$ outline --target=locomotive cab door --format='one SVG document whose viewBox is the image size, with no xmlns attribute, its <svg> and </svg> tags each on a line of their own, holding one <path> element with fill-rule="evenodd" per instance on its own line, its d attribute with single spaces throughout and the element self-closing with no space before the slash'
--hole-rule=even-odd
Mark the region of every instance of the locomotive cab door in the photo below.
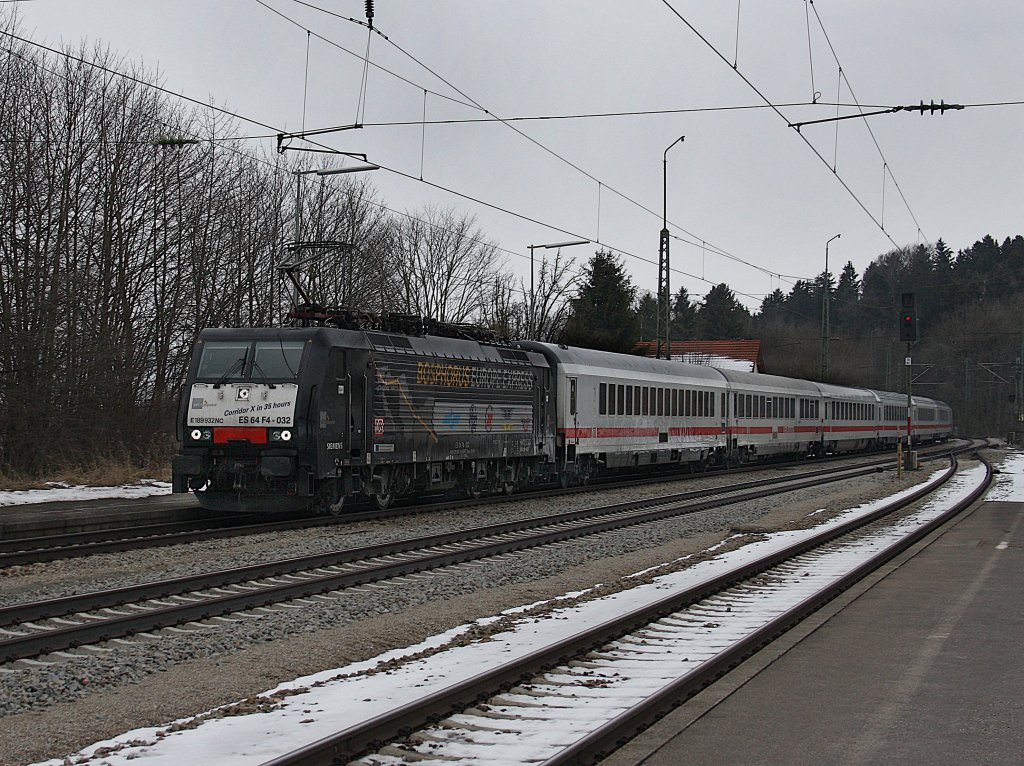
<svg viewBox="0 0 1024 766">
<path fill-rule="evenodd" d="M 321 476 L 336 475 L 342 466 L 350 464 L 352 450 L 354 446 L 351 439 L 351 406 L 352 388 L 346 364 L 346 351 L 340 348 L 332 348 L 329 354 L 328 363 L 323 385 L 319 387 L 318 439 L 321 458 Z"/>
</svg>

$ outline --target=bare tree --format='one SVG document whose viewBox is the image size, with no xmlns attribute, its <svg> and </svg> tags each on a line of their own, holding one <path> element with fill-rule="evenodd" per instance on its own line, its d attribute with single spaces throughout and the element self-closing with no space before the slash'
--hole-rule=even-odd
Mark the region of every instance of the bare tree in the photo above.
<svg viewBox="0 0 1024 766">
<path fill-rule="evenodd" d="M 304 242 L 335 243 L 301 252 L 301 256 L 312 258 L 304 273 L 304 281 L 312 299 L 321 304 L 348 306 L 373 311 L 381 311 L 393 301 L 393 284 L 387 277 L 387 260 L 390 249 L 389 241 L 392 231 L 386 209 L 377 199 L 374 189 L 366 179 L 347 176 L 321 176 L 304 184 L 302 206 Z"/>
<path fill-rule="evenodd" d="M 522 292 L 514 286 L 514 277 L 510 274 L 494 275 L 492 284 L 486 295 L 480 318 L 482 324 L 496 332 L 499 336 L 510 339 L 527 338 L 527 320 L 528 306 L 526 301 L 522 300 Z"/>
<path fill-rule="evenodd" d="M 531 338 L 548 342 L 554 342 L 560 337 L 571 310 L 569 301 L 576 288 L 579 276 L 575 268 L 575 258 L 564 259 L 560 248 L 551 262 L 544 258 L 541 263 L 534 291 L 534 316 L 528 316 L 528 326 Z M 524 294 L 527 288 L 523 285 Z"/>
<path fill-rule="evenodd" d="M 472 216 L 430 206 L 416 214 L 409 214 L 395 222 L 391 263 L 403 311 L 447 322 L 464 322 L 480 314 L 497 267 L 496 246 L 485 239 Z"/>
</svg>

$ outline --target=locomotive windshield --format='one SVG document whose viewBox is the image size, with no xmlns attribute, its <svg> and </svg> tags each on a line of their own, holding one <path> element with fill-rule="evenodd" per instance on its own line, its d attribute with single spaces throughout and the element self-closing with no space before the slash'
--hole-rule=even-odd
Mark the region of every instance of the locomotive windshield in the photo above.
<svg viewBox="0 0 1024 766">
<path fill-rule="evenodd" d="M 276 340 L 251 342 L 241 341 L 226 341 L 206 342 L 203 346 L 196 379 L 222 382 L 248 380 L 293 380 L 297 378 L 304 345 L 303 341 L 289 341 Z"/>
<path fill-rule="evenodd" d="M 300 341 L 260 341 L 255 344 L 254 369 L 253 378 L 264 377 L 270 379 L 297 379 L 304 342 Z"/>
</svg>

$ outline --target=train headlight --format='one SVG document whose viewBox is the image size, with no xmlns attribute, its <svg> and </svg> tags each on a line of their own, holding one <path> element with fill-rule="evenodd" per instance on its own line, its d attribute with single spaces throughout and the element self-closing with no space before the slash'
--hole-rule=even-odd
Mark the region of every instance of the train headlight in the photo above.
<svg viewBox="0 0 1024 766">
<path fill-rule="evenodd" d="M 269 435 L 272 442 L 289 442 L 292 438 L 292 432 L 287 429 L 274 429 L 276 430 L 271 430 Z"/>
<path fill-rule="evenodd" d="M 201 430 L 197 429 L 193 429 L 191 432 L 191 437 L 193 441 L 198 441 L 202 439 L 202 434 Z"/>
<path fill-rule="evenodd" d="M 190 431 L 190 437 L 192 441 L 201 442 L 208 442 L 213 440 L 213 431 L 209 428 L 199 429 L 201 428 L 195 428 Z"/>
<path fill-rule="evenodd" d="M 292 434 L 290 430 L 284 430 L 280 432 L 280 437 L 282 441 L 287 442 L 291 440 Z"/>
</svg>

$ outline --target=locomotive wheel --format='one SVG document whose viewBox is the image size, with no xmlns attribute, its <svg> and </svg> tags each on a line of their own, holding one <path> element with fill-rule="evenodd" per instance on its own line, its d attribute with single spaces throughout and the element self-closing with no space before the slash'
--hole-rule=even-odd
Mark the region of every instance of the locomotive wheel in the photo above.
<svg viewBox="0 0 1024 766">
<path fill-rule="evenodd" d="M 506 481 L 501 484 L 500 489 L 501 492 L 506 495 L 512 495 L 515 491 L 515 483 L 512 481 Z"/>
<path fill-rule="evenodd" d="M 333 516 L 340 516 L 343 512 L 343 507 L 345 503 L 345 496 L 343 495 L 334 503 L 326 502 L 325 507 L 328 515 Z"/>
<path fill-rule="evenodd" d="M 376 494 L 373 496 L 376 507 L 379 510 L 385 510 L 391 507 L 394 502 L 394 493 L 387 493 L 385 494 Z"/>
</svg>

